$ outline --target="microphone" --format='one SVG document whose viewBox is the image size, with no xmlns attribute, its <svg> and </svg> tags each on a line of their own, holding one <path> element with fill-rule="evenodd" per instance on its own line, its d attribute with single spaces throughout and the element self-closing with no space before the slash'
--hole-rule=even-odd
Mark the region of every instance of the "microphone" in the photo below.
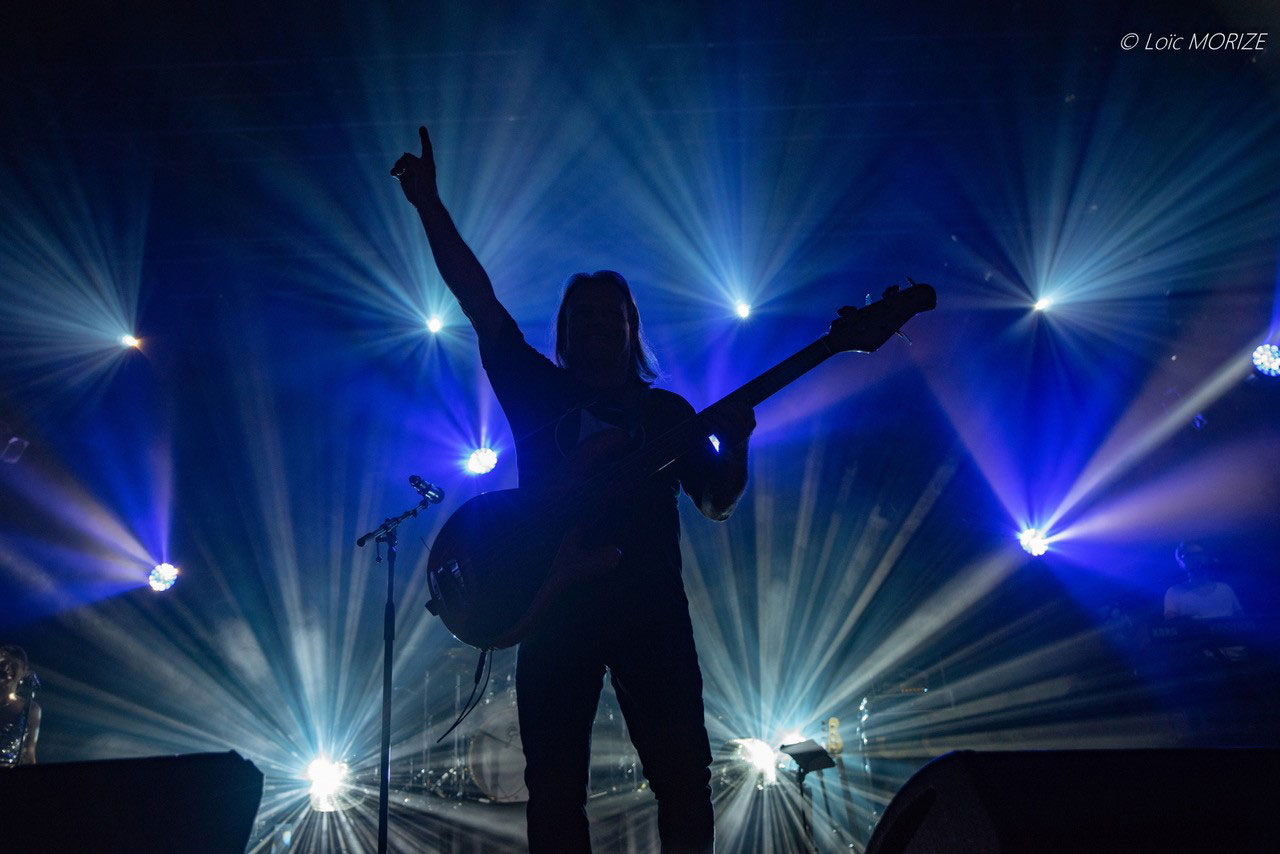
<svg viewBox="0 0 1280 854">
<path fill-rule="evenodd" d="M 408 480 L 411 486 L 423 497 L 432 504 L 440 503 L 443 499 L 444 493 L 441 488 L 431 483 L 426 481 L 418 475 L 410 475 Z"/>
</svg>

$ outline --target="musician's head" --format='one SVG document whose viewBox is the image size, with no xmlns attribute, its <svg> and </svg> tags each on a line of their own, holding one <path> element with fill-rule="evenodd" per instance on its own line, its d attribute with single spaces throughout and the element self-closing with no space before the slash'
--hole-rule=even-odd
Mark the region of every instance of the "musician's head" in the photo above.
<svg viewBox="0 0 1280 854">
<path fill-rule="evenodd" d="M 15 645 L 0 646 L 0 687 L 3 691 L 3 695 L 7 696 L 15 690 L 18 682 L 28 674 L 30 670 L 28 658 L 22 647 Z"/>
<path fill-rule="evenodd" d="M 1197 541 L 1190 540 L 1179 543 L 1175 551 L 1175 559 L 1178 565 L 1185 573 L 1188 581 L 1198 581 L 1206 578 L 1212 562 L 1212 558 L 1205 546 Z"/>
<path fill-rule="evenodd" d="M 615 272 L 606 270 L 593 273 L 576 273 L 565 284 L 556 320 L 555 349 L 556 362 L 588 382 L 612 378 L 620 380 L 636 379 L 648 383 L 656 378 L 657 372 L 653 356 L 642 335 L 638 310 L 630 288 L 624 277 Z"/>
</svg>

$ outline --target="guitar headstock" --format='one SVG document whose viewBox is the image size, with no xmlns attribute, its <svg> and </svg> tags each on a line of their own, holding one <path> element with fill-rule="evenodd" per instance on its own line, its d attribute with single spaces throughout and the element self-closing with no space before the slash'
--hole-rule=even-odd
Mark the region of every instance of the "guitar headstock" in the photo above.
<svg viewBox="0 0 1280 854">
<path fill-rule="evenodd" d="M 827 722 L 827 736 L 825 748 L 828 753 L 834 756 L 840 754 L 843 749 L 843 740 L 839 731 L 839 718 L 835 717 L 830 717 Z"/>
<path fill-rule="evenodd" d="M 840 309 L 838 318 L 834 321 L 825 337 L 833 353 L 848 351 L 873 352 L 899 331 L 904 324 L 917 314 L 932 310 L 936 305 L 936 291 L 929 285 L 912 282 L 906 290 L 894 285 L 887 289 L 880 300 L 860 308 L 847 306 Z"/>
</svg>

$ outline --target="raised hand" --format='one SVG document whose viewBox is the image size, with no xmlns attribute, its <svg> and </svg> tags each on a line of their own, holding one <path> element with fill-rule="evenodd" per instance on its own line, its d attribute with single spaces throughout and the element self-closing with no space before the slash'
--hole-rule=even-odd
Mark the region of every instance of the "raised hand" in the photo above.
<svg viewBox="0 0 1280 854">
<path fill-rule="evenodd" d="M 416 156 L 406 152 L 396 161 L 391 170 L 391 175 L 399 179 L 401 188 L 407 200 L 416 206 L 433 199 L 437 196 L 436 172 L 432 147 L 427 130 L 424 126 L 420 126 L 421 156 Z"/>
</svg>

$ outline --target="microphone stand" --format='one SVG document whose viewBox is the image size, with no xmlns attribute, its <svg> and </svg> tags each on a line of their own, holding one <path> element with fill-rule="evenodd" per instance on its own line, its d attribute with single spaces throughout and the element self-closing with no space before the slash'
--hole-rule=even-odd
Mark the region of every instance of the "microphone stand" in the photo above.
<svg viewBox="0 0 1280 854">
<path fill-rule="evenodd" d="M 398 516 L 386 519 L 379 527 L 361 536 L 356 543 L 361 548 L 372 538 L 378 546 L 385 543 L 387 547 L 387 595 L 384 618 L 383 692 L 382 697 L 381 746 L 379 774 L 379 798 L 378 853 L 383 854 L 387 851 L 390 762 L 390 728 L 392 689 L 392 660 L 395 631 L 394 576 L 396 557 L 396 528 L 409 517 L 416 517 L 419 511 L 430 506 L 430 498 L 424 496 L 420 502 Z M 375 563 L 383 562 L 380 550 L 375 550 Z"/>
</svg>

